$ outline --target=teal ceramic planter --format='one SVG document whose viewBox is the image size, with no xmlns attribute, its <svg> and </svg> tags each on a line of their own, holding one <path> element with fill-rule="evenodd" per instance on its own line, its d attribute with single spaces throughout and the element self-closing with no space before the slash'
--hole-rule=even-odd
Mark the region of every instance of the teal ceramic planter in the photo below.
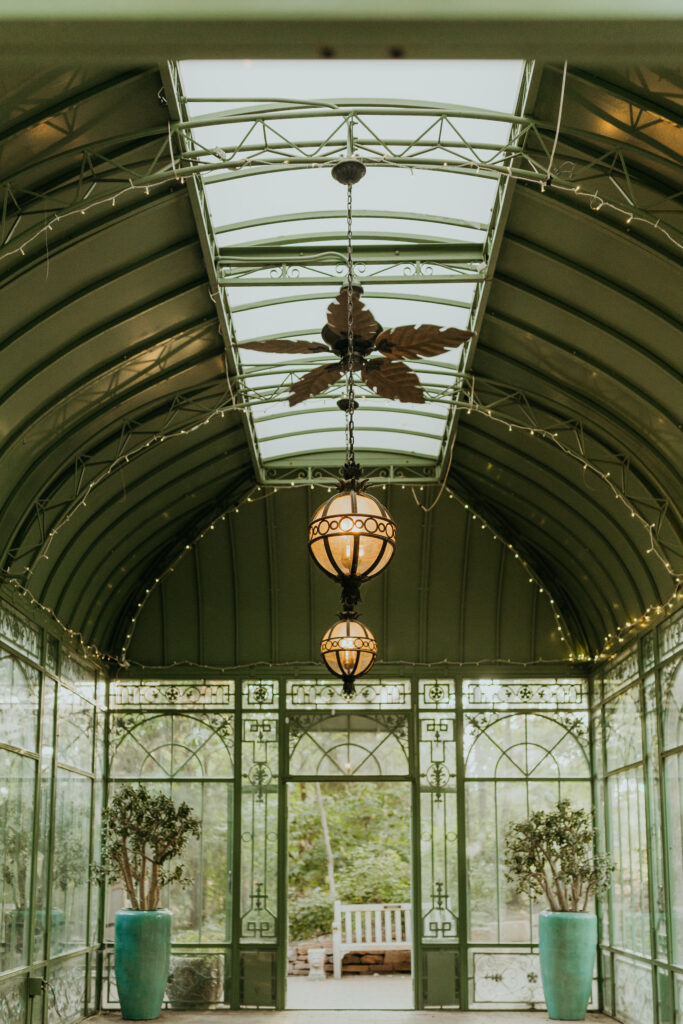
<svg viewBox="0 0 683 1024">
<path fill-rule="evenodd" d="M 129 1020 L 151 1020 L 159 1017 L 169 974 L 171 933 L 171 914 L 168 910 L 140 911 L 126 909 L 117 912 L 115 922 L 115 972 L 119 997 L 123 1018 Z"/>
<path fill-rule="evenodd" d="M 550 1020 L 584 1020 L 591 992 L 593 971 L 597 942 L 597 919 L 595 914 L 545 911 L 539 915 L 539 951 L 543 988 Z"/>
</svg>

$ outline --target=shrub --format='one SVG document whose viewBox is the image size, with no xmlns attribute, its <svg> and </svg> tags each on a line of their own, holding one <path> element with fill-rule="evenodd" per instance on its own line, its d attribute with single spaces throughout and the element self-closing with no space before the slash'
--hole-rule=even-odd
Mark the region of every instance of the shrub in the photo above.
<svg viewBox="0 0 683 1024">
<path fill-rule="evenodd" d="M 333 902 L 328 894 L 317 887 L 305 894 L 297 895 L 291 898 L 289 909 L 289 928 L 290 938 L 295 941 L 312 938 L 331 933 L 333 918 Z"/>
<path fill-rule="evenodd" d="M 589 812 L 579 808 L 573 808 L 567 799 L 560 801 L 552 812 L 536 811 L 526 819 L 508 825 L 505 836 L 505 856 L 506 878 L 517 891 L 534 899 L 545 894 L 552 911 L 585 912 L 590 896 L 600 896 L 609 886 L 614 864 L 607 854 L 593 854 L 595 831 Z"/>
<path fill-rule="evenodd" d="M 158 907 L 161 888 L 169 883 L 184 881 L 184 867 L 177 864 L 172 870 L 169 863 L 181 853 L 191 835 L 199 835 L 200 822 L 193 814 L 188 804 L 184 802 L 176 807 L 171 798 L 160 792 L 152 792 L 146 786 L 126 784 L 120 787 L 103 813 L 103 840 L 101 865 L 93 866 L 93 876 L 101 883 L 123 881 L 132 907 L 137 910 L 153 910 Z"/>
</svg>

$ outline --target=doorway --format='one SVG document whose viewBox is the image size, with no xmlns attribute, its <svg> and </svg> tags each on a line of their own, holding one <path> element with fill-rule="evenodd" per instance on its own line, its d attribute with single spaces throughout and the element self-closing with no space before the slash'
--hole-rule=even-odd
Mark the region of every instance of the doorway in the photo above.
<svg viewBox="0 0 683 1024">
<path fill-rule="evenodd" d="M 302 780 L 288 783 L 288 964 L 286 1004 L 288 1009 L 409 1009 L 414 1005 L 412 982 L 411 827 L 411 783 L 364 778 L 339 781 Z"/>
</svg>

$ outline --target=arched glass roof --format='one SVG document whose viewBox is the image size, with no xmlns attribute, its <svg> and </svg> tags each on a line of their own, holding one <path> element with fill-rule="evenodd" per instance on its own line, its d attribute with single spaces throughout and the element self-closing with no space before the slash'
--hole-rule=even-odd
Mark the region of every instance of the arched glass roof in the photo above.
<svg viewBox="0 0 683 1024">
<path fill-rule="evenodd" d="M 367 175 L 354 189 L 354 259 L 366 304 L 383 327 L 432 322 L 443 327 L 476 328 L 476 314 L 486 282 L 500 192 L 524 133 L 522 63 L 517 61 L 372 62 L 205 61 L 180 64 L 185 156 L 214 168 L 201 174 L 208 232 L 229 333 L 232 359 L 250 420 L 255 450 L 263 472 L 321 465 L 332 466 L 344 449 L 344 419 L 336 405 L 343 382 L 292 409 L 287 402 L 288 385 L 313 367 L 331 361 L 326 355 L 282 356 L 237 347 L 247 342 L 277 338 L 318 340 L 328 305 L 343 283 L 346 246 L 346 192 L 330 175 L 330 168 L 351 148 L 368 165 Z M 413 467 L 424 478 L 438 474 L 446 448 L 458 385 L 468 357 L 467 347 L 410 363 L 426 392 L 425 406 L 380 399 L 361 384 L 356 438 L 361 460 L 368 466 Z"/>
</svg>

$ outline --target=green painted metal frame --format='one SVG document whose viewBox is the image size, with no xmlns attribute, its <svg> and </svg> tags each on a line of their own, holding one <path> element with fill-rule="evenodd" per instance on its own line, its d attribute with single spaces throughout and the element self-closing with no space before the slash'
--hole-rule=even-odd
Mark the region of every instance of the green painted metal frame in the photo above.
<svg viewBox="0 0 683 1024">
<path fill-rule="evenodd" d="M 522 55 L 629 63 L 636 54 L 656 61 L 677 60 L 683 42 L 680 9 L 675 0 L 658 0 L 650 4 L 637 0 L 619 3 L 560 0 L 550 8 L 538 0 L 464 0 L 456 6 L 446 0 L 431 0 L 417 8 L 404 0 L 380 0 L 371 8 L 338 0 L 321 7 L 311 0 L 287 5 L 268 0 L 255 7 L 249 0 L 232 0 L 228 3 L 203 0 L 189 8 L 170 7 L 164 0 L 123 0 L 102 10 L 82 0 L 31 0 L 27 3 L 7 0 L 1 9 L 2 26 L 10 62 L 32 60 L 118 64 L 133 60 L 147 63 L 181 53 L 185 58 L 324 57 L 360 58 L 515 57 Z"/>
<path fill-rule="evenodd" d="M 601 717 L 602 759 L 595 763 L 594 784 L 601 784 L 603 802 L 601 807 L 596 803 L 597 824 L 604 837 L 604 848 L 613 849 L 613 822 L 608 799 L 607 779 L 637 768 L 640 774 L 646 819 L 646 853 L 648 873 L 647 885 L 649 910 L 647 926 L 650 952 L 642 954 L 616 944 L 614 937 L 615 923 L 611 892 L 607 898 L 607 934 L 603 928 L 600 914 L 599 963 L 602 977 L 602 956 L 608 956 L 610 963 L 608 1008 L 615 1009 L 616 990 L 614 956 L 651 970 L 652 1024 L 672 1024 L 679 1018 L 675 1008 L 674 977 L 683 978 L 683 964 L 676 964 L 673 946 L 673 901 L 677 896 L 672 887 L 671 845 L 668 838 L 671 827 L 670 815 L 674 812 L 668 803 L 665 767 L 666 758 L 679 755 L 681 748 L 665 748 L 663 730 L 662 675 L 665 666 L 680 663 L 683 652 L 683 633 L 679 630 L 679 644 L 662 657 L 661 638 L 674 620 L 681 622 L 681 610 L 660 623 L 620 654 L 625 661 L 629 656 L 636 658 L 637 672 L 605 695 L 601 690 L 605 669 L 594 673 L 591 679 L 593 713 Z M 638 761 L 608 770 L 605 712 L 607 706 L 630 691 L 637 692 L 642 758 Z M 646 724 L 647 693 L 646 681 L 649 677 L 654 694 L 655 738 L 653 748 Z M 658 941 L 658 930 L 663 909 L 666 930 L 665 950 Z M 658 818 L 661 830 L 658 836 L 654 825 Z M 661 882 L 662 890 L 656 891 L 655 882 Z"/>
<path fill-rule="evenodd" d="M 408 694 L 409 706 L 380 705 L 381 713 L 396 716 L 405 722 L 408 729 L 408 754 L 406 774 L 342 776 L 345 780 L 356 778 L 361 781 L 404 781 L 411 786 L 412 888 L 415 905 L 422 905 L 421 889 L 422 879 L 420 848 L 422 828 L 420 811 L 421 769 L 417 759 L 420 739 L 419 718 L 436 714 L 453 716 L 457 771 L 456 795 L 458 876 L 458 936 L 449 945 L 429 942 L 429 948 L 452 948 L 460 963 L 460 1006 L 465 1010 L 468 1005 L 468 953 L 473 944 L 469 941 L 467 923 L 466 839 L 464 799 L 465 782 L 463 736 L 465 708 L 462 682 L 464 678 L 520 678 L 513 667 L 482 666 L 472 671 L 435 671 L 430 676 L 455 680 L 456 703 L 452 709 L 437 711 L 421 704 L 419 675 L 414 671 L 401 675 L 409 678 Z M 314 720 L 335 714 L 334 706 L 319 706 L 317 711 L 292 705 L 287 696 L 287 680 L 311 679 L 309 668 L 301 671 L 269 671 L 269 678 L 278 681 L 278 695 L 267 704 L 269 714 L 275 714 L 279 723 L 277 745 L 278 778 L 276 783 L 278 800 L 277 923 L 275 935 L 267 943 L 245 942 L 241 934 L 241 916 L 238 902 L 233 904 L 231 945 L 222 947 L 231 960 L 231 1007 L 236 1010 L 241 1004 L 241 962 L 245 952 L 263 950 L 278 951 L 274 980 L 277 1008 L 284 1008 L 286 999 L 287 943 L 287 859 L 288 783 L 293 780 L 332 781 L 334 776 L 290 772 L 290 724 L 300 716 Z M 415 1007 L 424 1007 L 425 983 L 421 951 L 423 947 L 421 915 L 414 915 L 413 970 Z M 242 731 L 238 726 L 234 731 L 235 756 L 233 836 L 241 835 L 242 776 L 241 757 Z M 236 721 L 254 709 L 244 703 L 243 685 L 255 676 L 236 674 L 225 670 L 225 678 L 236 681 L 233 707 Z M 155 716 L 191 713 L 197 702 L 170 707 L 162 691 L 158 708 L 143 700 L 138 709 L 152 711 Z M 232 848 L 232 890 L 234 895 L 241 892 L 242 844 L 234 840 Z M 587 678 L 581 667 L 562 664 L 556 667 L 563 677 Z M 192 680 L 192 673 L 179 668 L 164 675 L 172 686 L 172 679 Z M 525 678 L 547 678 L 553 672 L 543 664 L 536 672 L 526 671 Z M 371 719 L 380 709 L 364 704 L 356 709 L 358 714 Z M 396 680 L 396 673 L 386 668 L 376 674 L 378 682 Z M 123 705 L 111 702 L 112 712 L 120 713 L 134 706 L 124 701 Z M 197 948 L 195 944 L 181 943 L 177 948 Z M 135 680 L 145 679 L 145 672 L 135 674 Z M 159 681 L 159 673 L 155 672 L 150 678 Z M 213 949 L 221 944 L 210 943 Z"/>
<path fill-rule="evenodd" d="M 63 965 L 81 960 L 85 962 L 80 1008 L 83 1017 L 92 1014 L 98 1006 L 100 967 L 99 941 L 91 942 L 95 923 L 101 928 L 101 907 L 93 907 L 92 886 L 88 885 L 86 900 L 85 931 L 86 943 L 77 949 L 51 956 L 52 915 L 46 911 L 51 905 L 55 835 L 56 793 L 58 772 L 61 768 L 78 777 L 90 780 L 90 802 L 88 863 L 91 861 L 95 839 L 95 786 L 104 786 L 104 780 L 96 773 L 98 717 L 103 721 L 108 683 L 94 667 L 90 667 L 94 684 L 93 700 L 88 700 L 61 677 L 62 663 L 69 649 L 59 634 L 48 626 L 44 617 L 33 614 L 22 603 L 3 593 L 0 603 L 17 621 L 28 620 L 40 636 L 40 653 L 34 657 L 4 633 L 0 633 L 0 650 L 38 673 L 39 685 L 36 752 L 31 752 L 6 744 L 0 737 L 0 747 L 35 763 L 34 795 L 29 889 L 30 895 L 27 964 L 0 974 L 0 987 L 15 979 L 26 979 L 25 1020 L 15 1024 L 48 1024 L 56 998 L 52 983 L 53 973 Z M 93 744 L 90 754 L 90 770 L 83 770 L 58 758 L 58 720 L 60 704 L 60 688 L 76 694 L 91 707 Z M 35 954 L 39 842 L 43 781 L 47 777 L 50 814 L 45 869 L 46 886 L 44 897 L 46 910 L 42 953 Z M 28 995 L 28 978 L 40 979 L 45 986 L 42 995 Z M 51 709 L 45 695 L 47 684 L 54 686 L 55 700 Z M 48 643 L 57 654 L 57 667 L 48 665 Z M 45 728 L 52 741 L 45 759 L 42 748 Z M 96 988 L 94 996 L 89 985 L 94 970 L 96 974 Z M 99 693 L 104 686 L 105 701 Z M 34 1013 L 34 1002 L 39 1009 Z"/>
</svg>

